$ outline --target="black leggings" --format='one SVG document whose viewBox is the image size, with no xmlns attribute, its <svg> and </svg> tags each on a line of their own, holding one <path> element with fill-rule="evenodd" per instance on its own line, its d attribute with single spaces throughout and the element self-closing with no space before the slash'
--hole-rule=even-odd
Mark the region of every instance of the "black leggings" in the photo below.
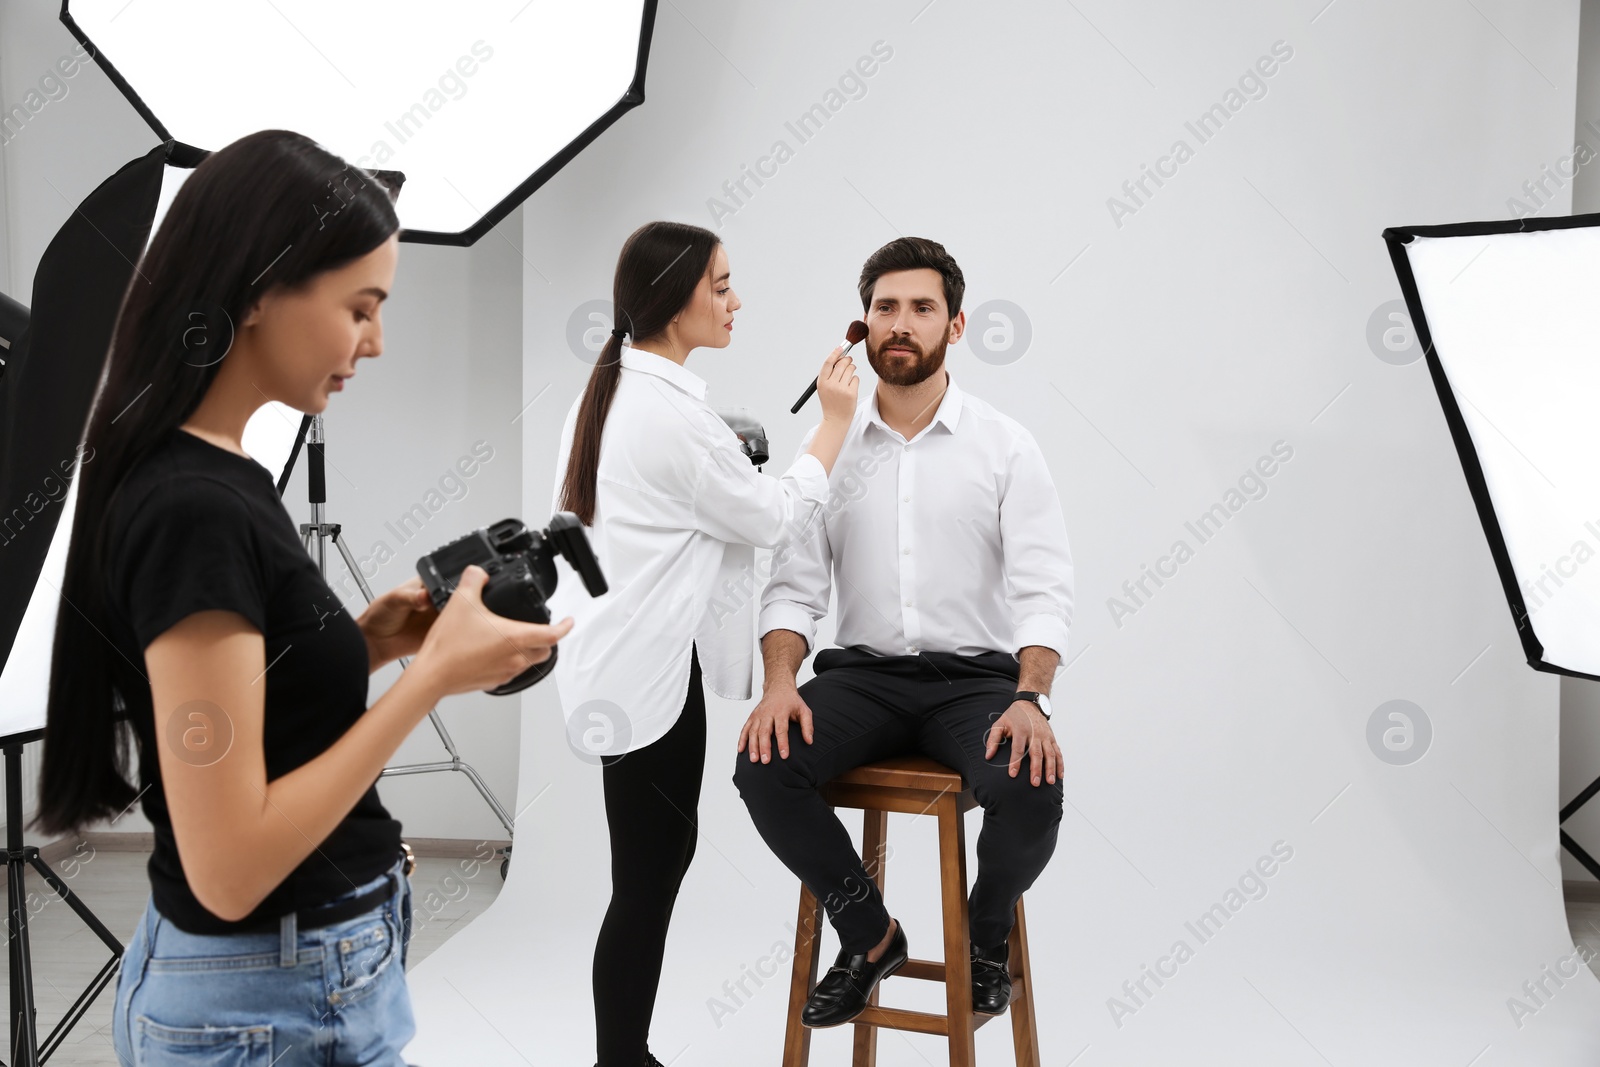
<svg viewBox="0 0 1600 1067">
<path fill-rule="evenodd" d="M 647 1038 L 660 976 L 668 926 L 678 890 L 694 854 L 697 840 L 697 809 L 704 769 L 706 737 L 705 703 L 697 649 L 693 648 L 686 706 L 666 735 L 642 748 L 616 757 L 602 757 L 603 786 L 611 850 L 612 895 L 597 941 L 593 964 L 593 988 L 597 1036 L 598 1067 L 641 1067 L 646 1061 Z"/>
</svg>

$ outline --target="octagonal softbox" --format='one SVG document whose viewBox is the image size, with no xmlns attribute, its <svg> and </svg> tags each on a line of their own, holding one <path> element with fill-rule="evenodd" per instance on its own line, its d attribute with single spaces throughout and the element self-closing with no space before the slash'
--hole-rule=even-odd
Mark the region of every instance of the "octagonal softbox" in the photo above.
<svg viewBox="0 0 1600 1067">
<path fill-rule="evenodd" d="M 405 176 L 405 195 L 397 204 L 405 241 L 471 245 L 626 111 L 644 100 L 644 78 L 657 0 L 584 0 L 580 3 L 483 4 L 419 2 L 377 5 L 288 0 L 243 4 L 187 0 L 63 0 L 61 18 L 159 137 L 211 151 L 259 129 L 283 128 L 304 134 L 363 169 L 397 171 Z"/>
<path fill-rule="evenodd" d="M 1600 373 L 1600 213 L 1577 216 L 1393 228 L 1383 231 L 1416 335 L 1436 388 L 1528 662 L 1540 670 L 1600 680 Z"/>
</svg>

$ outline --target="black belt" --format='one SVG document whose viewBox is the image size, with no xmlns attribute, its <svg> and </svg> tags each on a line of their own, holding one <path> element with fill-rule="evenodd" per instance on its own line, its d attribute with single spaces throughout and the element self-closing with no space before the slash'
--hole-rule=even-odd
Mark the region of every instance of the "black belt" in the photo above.
<svg viewBox="0 0 1600 1067">
<path fill-rule="evenodd" d="M 395 880 L 386 876 L 382 885 L 354 897 L 295 910 L 297 930 L 317 929 L 359 916 L 388 901 L 393 895 L 396 884 Z M 404 876 L 409 877 L 415 866 L 414 854 L 409 846 L 402 842 L 405 863 Z M 257 925 L 253 930 L 262 932 L 278 929 L 280 919 L 274 919 Z"/>
<path fill-rule="evenodd" d="M 386 902 L 392 897 L 395 886 L 394 879 L 386 877 L 383 885 L 355 897 L 297 910 L 297 929 L 302 930 L 316 929 L 359 916 Z"/>
</svg>

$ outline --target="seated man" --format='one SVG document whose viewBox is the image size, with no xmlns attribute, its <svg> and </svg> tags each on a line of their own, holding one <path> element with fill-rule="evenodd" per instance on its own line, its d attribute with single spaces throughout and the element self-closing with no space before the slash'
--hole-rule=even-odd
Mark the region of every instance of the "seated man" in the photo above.
<svg viewBox="0 0 1600 1067">
<path fill-rule="evenodd" d="M 766 670 L 762 697 L 741 732 L 734 782 L 766 843 L 822 903 L 842 943 L 835 965 L 811 993 L 801 1019 L 811 1028 L 839 1025 L 861 1014 L 876 983 L 905 964 L 909 946 L 838 819 L 817 788 L 842 772 L 877 759 L 920 752 L 958 771 L 984 811 L 969 912 L 974 1011 L 999 1015 L 1010 1001 L 1007 944 L 1018 899 L 1042 871 L 1053 852 L 1062 815 L 1061 754 L 1049 723 L 1048 691 L 1069 637 L 1073 573 L 1062 510 L 1043 455 L 1028 429 L 956 386 L 943 366 L 946 349 L 964 332 L 963 273 L 941 245 L 925 239 L 901 237 L 871 255 L 860 277 L 869 361 L 880 380 L 873 395 L 860 403 L 833 472 L 833 481 L 851 486 L 776 550 L 758 621 Z M 813 645 L 816 620 L 826 614 L 833 577 L 838 577 L 838 645 L 817 654 L 814 678 L 796 689 L 796 672 Z"/>
</svg>

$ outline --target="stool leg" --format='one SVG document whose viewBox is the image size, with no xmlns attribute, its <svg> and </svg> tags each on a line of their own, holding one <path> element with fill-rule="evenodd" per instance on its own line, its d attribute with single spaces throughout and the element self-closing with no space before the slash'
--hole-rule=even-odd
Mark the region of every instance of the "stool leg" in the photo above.
<svg viewBox="0 0 1600 1067">
<path fill-rule="evenodd" d="M 1019 896 L 1015 910 L 1015 922 L 1009 938 L 1008 958 L 1016 992 L 1010 1006 L 1014 1036 L 1014 1056 L 1017 1067 L 1041 1067 L 1036 1021 L 1033 978 L 1029 956 L 1023 901 Z"/>
<path fill-rule="evenodd" d="M 971 974 L 964 823 L 955 794 L 945 794 L 938 801 L 936 807 L 939 831 L 945 960 L 944 965 L 947 1006 L 949 1057 L 951 1067 L 975 1067 L 974 1021 L 971 1003 Z"/>
<path fill-rule="evenodd" d="M 823 910 L 819 899 L 802 883 L 797 923 L 782 1067 L 808 1067 L 811 1031 L 801 1022 L 803 1008 L 816 983 L 821 947 L 821 925 Z"/>
<path fill-rule="evenodd" d="M 885 868 L 883 857 L 887 828 L 887 812 L 868 809 L 864 811 L 863 848 L 863 865 L 868 868 L 881 895 L 885 882 Z M 878 1028 L 874 1023 L 854 1023 L 853 1067 L 875 1067 L 877 1046 Z M 869 998 L 869 1006 L 878 1006 L 881 981 L 873 990 Z"/>
</svg>

